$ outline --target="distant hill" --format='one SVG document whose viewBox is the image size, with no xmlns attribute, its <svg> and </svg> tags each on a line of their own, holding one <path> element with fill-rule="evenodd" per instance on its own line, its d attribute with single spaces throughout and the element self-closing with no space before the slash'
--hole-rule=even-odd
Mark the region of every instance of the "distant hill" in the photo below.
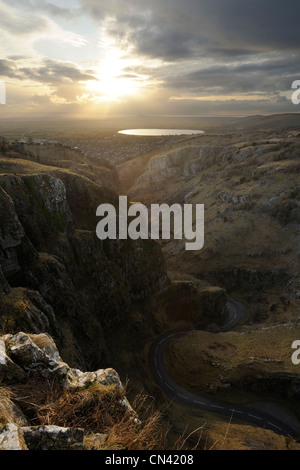
<svg viewBox="0 0 300 470">
<path fill-rule="evenodd" d="M 233 126 L 236 130 L 273 129 L 280 129 L 295 128 L 300 127 L 300 113 L 289 113 L 285 114 L 277 114 L 265 116 L 261 115 L 250 116 L 244 118 L 240 118 L 230 122 L 230 127 Z"/>
</svg>

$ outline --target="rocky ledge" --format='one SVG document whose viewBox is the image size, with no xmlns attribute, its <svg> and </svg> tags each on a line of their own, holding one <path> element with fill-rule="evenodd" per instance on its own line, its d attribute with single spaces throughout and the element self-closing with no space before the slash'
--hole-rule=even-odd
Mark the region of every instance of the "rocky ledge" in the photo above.
<svg viewBox="0 0 300 470">
<path fill-rule="evenodd" d="M 0 379 L 2 384 L 8 384 L 12 387 L 17 384 L 25 384 L 34 377 L 38 381 L 49 380 L 56 381 L 64 392 L 74 393 L 99 387 L 99 395 L 106 388 L 107 394 L 116 398 L 119 407 L 127 417 L 138 425 L 139 421 L 137 415 L 129 403 L 125 395 L 125 390 L 117 372 L 112 369 L 102 369 L 92 372 L 85 372 L 72 368 L 61 359 L 59 352 L 53 339 L 47 334 L 31 335 L 20 332 L 14 335 L 9 334 L 0 337 Z M 6 417 L 6 422 L 0 430 L 0 450 L 51 450 L 86 449 L 85 438 L 101 446 L 107 440 L 107 434 L 93 433 L 85 429 L 53 425 L 30 426 L 26 416 L 16 402 L 3 399 L 0 408 L 0 415 Z M 4 388 L 0 388 L 0 394 Z"/>
</svg>

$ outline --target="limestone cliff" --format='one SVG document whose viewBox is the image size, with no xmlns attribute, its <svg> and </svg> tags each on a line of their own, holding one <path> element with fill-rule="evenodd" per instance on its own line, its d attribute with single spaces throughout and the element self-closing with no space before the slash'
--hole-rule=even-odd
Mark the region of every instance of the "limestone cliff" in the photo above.
<svg viewBox="0 0 300 470">
<path fill-rule="evenodd" d="M 60 168 L 52 167 L 21 159 L 2 157 L 0 163 L 0 290 L 0 320 L 2 329 L 12 334 L 20 330 L 30 333 L 48 332 L 57 340 L 64 356 L 73 365 L 80 365 L 83 369 L 100 367 L 109 362 L 112 333 L 115 329 L 128 327 L 130 313 L 135 303 L 142 303 L 165 284 L 167 278 L 164 260 L 159 245 L 151 241 L 131 242 L 130 240 L 101 242 L 96 236 L 96 208 L 103 202 L 116 203 L 116 195 L 108 188 L 100 186 L 91 179 Z"/>
</svg>

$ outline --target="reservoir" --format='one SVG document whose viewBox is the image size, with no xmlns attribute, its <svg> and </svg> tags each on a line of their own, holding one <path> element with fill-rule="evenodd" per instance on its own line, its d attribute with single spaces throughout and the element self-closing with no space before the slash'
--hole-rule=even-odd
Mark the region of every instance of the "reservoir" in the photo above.
<svg viewBox="0 0 300 470">
<path fill-rule="evenodd" d="M 183 129 L 185 130 L 175 129 L 128 129 L 130 130 L 125 130 L 119 131 L 119 134 L 121 134 L 139 136 L 158 136 L 179 135 L 187 135 L 200 134 L 204 134 L 204 131 L 200 130 L 189 130 Z"/>
</svg>

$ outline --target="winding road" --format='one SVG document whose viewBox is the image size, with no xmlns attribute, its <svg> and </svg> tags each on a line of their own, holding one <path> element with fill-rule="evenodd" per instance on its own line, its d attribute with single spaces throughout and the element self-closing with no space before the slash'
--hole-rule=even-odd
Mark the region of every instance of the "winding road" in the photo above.
<svg viewBox="0 0 300 470">
<path fill-rule="evenodd" d="M 278 434 L 292 437 L 300 433 L 288 424 L 275 417 L 247 406 L 228 403 L 205 397 L 194 394 L 186 390 L 175 382 L 168 374 L 163 361 L 163 352 L 165 345 L 173 339 L 178 338 L 186 334 L 189 330 L 180 331 L 171 331 L 158 338 L 152 345 L 150 351 L 150 367 L 155 380 L 162 390 L 169 396 L 176 401 L 188 407 L 207 411 L 236 418 L 263 428 L 272 430 Z M 229 313 L 223 326 L 218 327 L 218 332 L 224 332 L 228 331 L 245 317 L 246 313 L 246 308 L 240 303 L 233 299 L 229 298 L 227 304 Z"/>
</svg>

